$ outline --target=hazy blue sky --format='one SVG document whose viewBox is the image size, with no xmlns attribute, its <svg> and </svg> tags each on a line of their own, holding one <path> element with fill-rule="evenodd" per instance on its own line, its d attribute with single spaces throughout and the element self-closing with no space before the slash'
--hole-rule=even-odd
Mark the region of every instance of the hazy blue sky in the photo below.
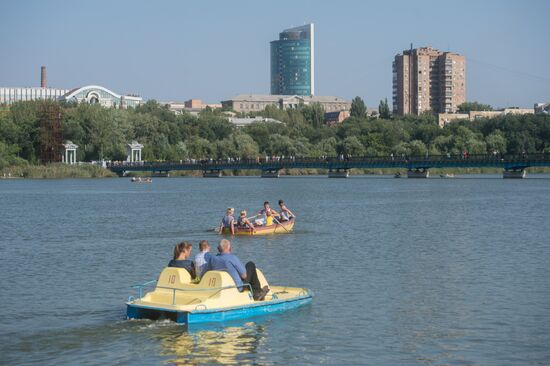
<svg viewBox="0 0 550 366">
<path fill-rule="evenodd" d="M 391 104 L 391 65 L 394 55 L 409 47 L 410 41 L 416 46 L 428 45 L 466 55 L 467 61 L 467 98 L 499 106 L 532 106 L 534 102 L 550 101 L 550 1 L 442 1 L 421 0 L 409 1 L 242 1 L 238 0 L 224 1 L 48 1 L 0 0 L 0 86 L 39 86 L 40 65 L 46 65 L 48 70 L 48 86 L 70 88 L 90 84 L 99 84 L 120 93 L 138 93 L 144 97 L 164 101 L 200 98 L 209 102 L 216 102 L 240 93 L 269 93 L 269 41 L 276 39 L 280 30 L 310 22 L 316 26 L 316 94 L 351 98 L 356 95 L 363 97 L 369 106 L 377 106 L 380 99 L 387 97 Z"/>
</svg>

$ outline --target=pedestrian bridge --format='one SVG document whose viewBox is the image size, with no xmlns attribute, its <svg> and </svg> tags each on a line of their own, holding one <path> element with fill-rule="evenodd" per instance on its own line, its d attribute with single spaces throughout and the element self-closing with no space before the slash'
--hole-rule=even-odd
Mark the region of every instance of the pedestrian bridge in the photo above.
<svg viewBox="0 0 550 366">
<path fill-rule="evenodd" d="M 317 158 L 270 158 L 246 160 L 240 159 L 191 161 L 169 162 L 110 162 L 106 167 L 120 176 L 124 176 L 130 172 L 151 172 L 155 175 L 168 176 L 170 171 L 202 171 L 204 177 L 221 177 L 224 170 L 258 170 L 262 172 L 262 177 L 278 177 L 281 169 L 327 169 L 329 177 L 348 177 L 350 169 L 396 168 L 407 169 L 407 177 L 412 178 L 428 178 L 430 168 L 480 168 L 484 167 L 503 168 L 503 178 L 525 178 L 525 169 L 532 167 L 550 167 L 550 153 L 544 154 L 498 155 L 491 154 L 487 155 L 451 156 L 447 155 L 427 156 L 379 157 L 353 157 L 345 158 L 341 157 Z"/>
</svg>

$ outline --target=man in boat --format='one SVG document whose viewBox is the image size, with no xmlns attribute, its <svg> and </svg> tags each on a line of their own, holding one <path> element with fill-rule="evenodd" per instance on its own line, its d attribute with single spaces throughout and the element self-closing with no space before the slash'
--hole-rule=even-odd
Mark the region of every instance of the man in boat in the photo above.
<svg viewBox="0 0 550 366">
<path fill-rule="evenodd" d="M 194 259 L 196 276 L 200 278 L 206 270 L 207 266 L 207 255 L 208 257 L 210 251 L 210 247 L 209 242 L 205 240 L 201 240 L 199 243 L 199 249 L 200 253 L 197 254 Z"/>
<path fill-rule="evenodd" d="M 225 215 L 222 219 L 221 224 L 220 222 L 219 232 L 221 235 L 224 231 L 229 231 L 233 236 L 235 233 L 235 220 L 233 215 L 234 211 L 233 207 L 228 207 Z"/>
<path fill-rule="evenodd" d="M 286 206 L 283 200 L 279 200 L 278 203 L 281 210 L 280 216 L 280 220 L 283 221 L 288 221 L 296 216 L 286 207 Z"/>
<path fill-rule="evenodd" d="M 259 215 L 263 215 L 263 223 L 265 226 L 269 226 L 273 225 L 273 221 L 274 217 L 278 217 L 280 213 L 278 213 L 270 207 L 270 203 L 267 201 L 265 201 L 263 206 L 264 206 L 262 210 L 259 211 Z"/>
<path fill-rule="evenodd" d="M 253 297 L 255 301 L 262 301 L 269 290 L 268 286 L 260 287 L 260 283 L 257 275 L 255 263 L 248 261 L 244 267 L 242 263 L 231 251 L 232 250 L 230 241 L 226 239 L 222 239 L 219 244 L 218 247 L 219 254 L 215 256 L 207 255 L 207 270 L 215 270 L 226 271 L 233 279 L 239 290 L 242 291 L 247 287 L 243 286 L 243 282 L 249 284 L 253 292 Z"/>
</svg>

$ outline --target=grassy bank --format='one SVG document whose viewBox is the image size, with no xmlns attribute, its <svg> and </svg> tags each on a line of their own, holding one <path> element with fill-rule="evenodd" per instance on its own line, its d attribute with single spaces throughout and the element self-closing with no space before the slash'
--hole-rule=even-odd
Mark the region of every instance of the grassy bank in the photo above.
<svg viewBox="0 0 550 366">
<path fill-rule="evenodd" d="M 42 165 L 22 165 L 7 167 L 0 170 L 0 177 L 6 177 L 11 175 L 12 178 L 53 179 L 70 178 L 93 178 L 116 177 L 114 173 L 109 170 L 90 164 L 76 165 L 69 165 L 58 163 Z"/>
<path fill-rule="evenodd" d="M 14 178 L 49 179 L 78 178 L 95 178 L 118 177 L 111 171 L 97 166 L 88 164 L 78 165 L 69 165 L 57 163 L 56 164 L 40 165 L 21 165 L 6 167 L 0 170 L 0 178 L 10 176 Z M 502 169 L 498 168 L 469 168 L 437 169 L 429 169 L 432 176 L 443 174 L 465 175 L 470 174 L 502 174 Z M 406 176 L 407 169 L 394 169 L 351 169 L 350 175 L 392 175 L 398 172 Z M 328 175 L 328 170 L 324 169 L 284 169 L 280 172 L 282 176 Z M 258 176 L 262 173 L 258 170 L 244 170 L 240 171 L 226 170 L 222 172 L 224 176 Z M 170 171 L 170 177 L 202 177 L 202 171 Z M 527 168 L 528 174 L 539 173 L 550 173 L 550 168 L 547 167 Z M 151 176 L 151 172 L 131 172 L 129 176 L 139 176 L 146 177 Z"/>
</svg>

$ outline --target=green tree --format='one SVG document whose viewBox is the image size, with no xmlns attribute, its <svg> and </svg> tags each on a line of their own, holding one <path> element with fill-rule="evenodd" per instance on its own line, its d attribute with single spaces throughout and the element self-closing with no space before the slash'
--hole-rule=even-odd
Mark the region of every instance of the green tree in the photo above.
<svg viewBox="0 0 550 366">
<path fill-rule="evenodd" d="M 174 154 L 175 152 L 176 160 L 183 160 L 189 158 L 189 151 L 185 142 L 181 141 L 176 144 Z"/>
<path fill-rule="evenodd" d="M 300 109 L 305 119 L 309 124 L 315 128 L 319 128 L 324 125 L 325 119 L 324 120 L 325 112 L 323 106 L 319 103 L 313 103 L 310 105 L 305 105 Z"/>
<path fill-rule="evenodd" d="M 409 143 L 410 153 L 413 156 L 425 156 L 427 152 L 428 151 L 426 146 L 422 141 L 418 140 L 414 140 Z"/>
<path fill-rule="evenodd" d="M 360 141 L 356 136 L 348 136 L 343 140 L 342 145 L 342 153 L 348 156 L 361 156 L 365 155 L 365 149 L 363 145 Z"/>
<path fill-rule="evenodd" d="M 242 132 L 238 131 L 232 135 L 232 139 L 235 146 L 237 156 L 244 159 L 251 159 L 255 158 L 259 156 L 259 148 L 257 144 L 252 137 Z"/>
<path fill-rule="evenodd" d="M 391 118 L 391 114 L 387 99 L 386 97 L 384 100 L 380 100 L 379 107 L 379 117 L 383 119 L 389 119 Z"/>
<path fill-rule="evenodd" d="M 18 157 L 17 155 L 19 152 L 19 147 L 16 145 L 10 145 L 0 142 L 0 169 L 10 166 L 23 164 L 27 161 Z"/>
<path fill-rule="evenodd" d="M 351 117 L 362 118 L 366 118 L 367 108 L 363 100 L 363 99 L 358 96 L 356 96 L 352 101 L 351 106 L 350 115 Z"/>
<path fill-rule="evenodd" d="M 487 147 L 488 152 L 490 153 L 496 151 L 496 152 L 505 153 L 507 145 L 507 141 L 505 137 L 500 130 L 496 130 L 487 136 L 486 136 L 485 140 Z"/>
<path fill-rule="evenodd" d="M 490 105 L 486 104 L 482 104 L 475 101 L 473 102 L 465 102 L 459 105 L 458 108 L 458 112 L 461 113 L 467 113 L 471 111 L 492 111 L 493 109 Z"/>
<path fill-rule="evenodd" d="M 334 157 L 337 155 L 337 145 L 338 143 L 335 137 L 330 137 L 320 141 L 316 144 L 312 150 L 313 154 L 312 157 L 317 157 L 321 156 Z"/>
<path fill-rule="evenodd" d="M 206 159 L 212 157 L 212 153 L 213 153 L 215 149 L 208 140 L 200 137 L 196 137 L 186 142 L 187 147 L 189 152 L 189 157 L 197 159 Z"/>
</svg>

